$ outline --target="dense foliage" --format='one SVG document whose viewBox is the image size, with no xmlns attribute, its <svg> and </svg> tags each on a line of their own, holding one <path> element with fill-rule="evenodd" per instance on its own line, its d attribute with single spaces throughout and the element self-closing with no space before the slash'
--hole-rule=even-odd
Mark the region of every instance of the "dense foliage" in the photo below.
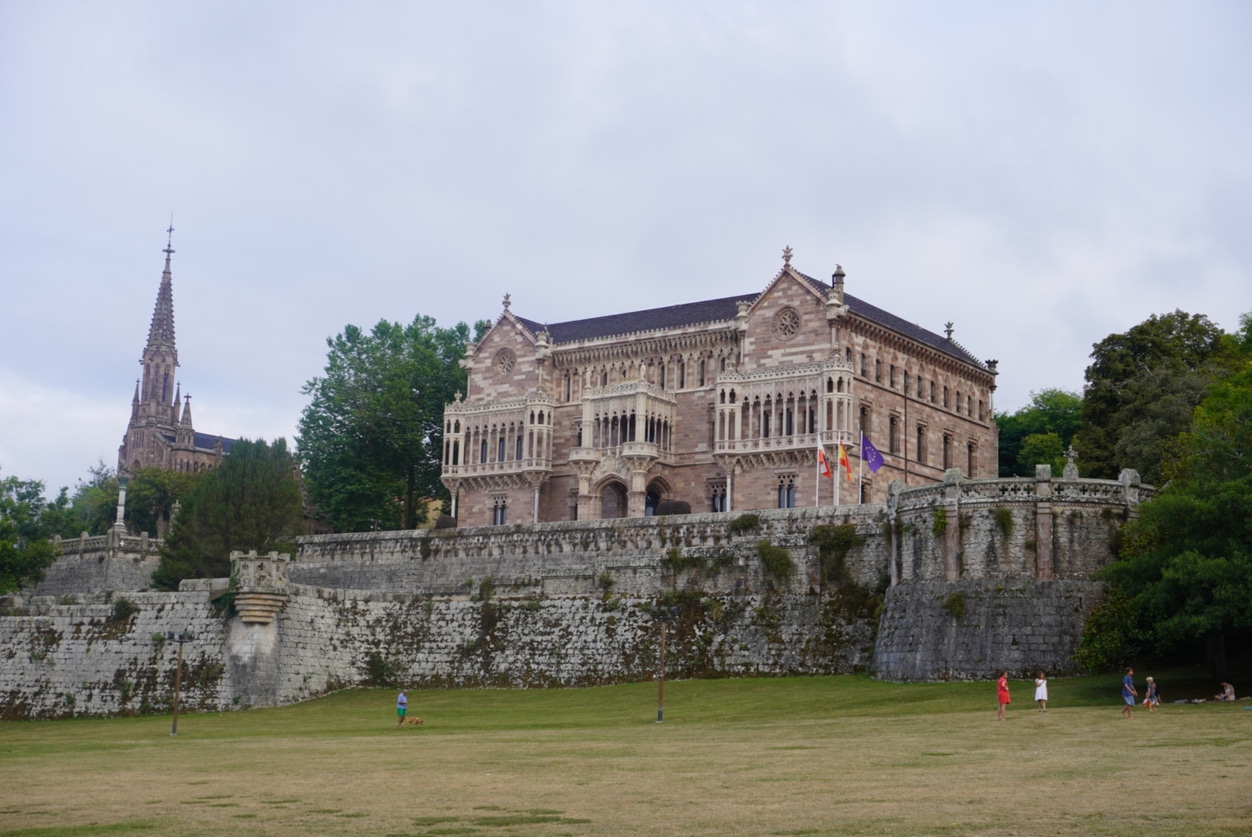
<svg viewBox="0 0 1252 837">
<path fill-rule="evenodd" d="M 154 584 L 163 589 L 176 589 L 180 580 L 188 578 L 215 578 L 229 576 L 229 555 L 236 550 L 263 553 L 273 550 L 290 553 L 294 551 L 294 537 L 303 531 L 303 506 L 295 472 L 295 461 L 282 438 L 269 445 L 264 440 L 252 441 L 240 439 L 217 468 L 205 473 L 185 499 L 161 550 L 161 563 L 153 578 Z"/>
<path fill-rule="evenodd" d="M 1012 414 L 996 414 L 996 420 L 999 431 L 999 477 L 1034 476 L 1036 464 L 1052 464 L 1054 474 L 1059 475 L 1064 464 L 1063 455 L 1081 426 L 1082 396 L 1055 387 L 1031 393 L 1030 403 Z"/>
<path fill-rule="evenodd" d="M 1238 365 L 1237 341 L 1205 316 L 1177 312 L 1151 317 L 1122 334 L 1113 334 L 1094 346 L 1091 365 L 1086 369 L 1082 409 L 1082 427 L 1073 439 L 1080 456 L 1085 476 L 1114 479 L 1123 468 L 1134 468 L 1147 483 L 1160 484 L 1165 443 L 1188 429 L 1193 411 L 1212 384 L 1232 372 Z"/>
<path fill-rule="evenodd" d="M 438 328 L 432 318 L 418 315 L 408 326 L 381 320 L 369 333 L 351 324 L 328 342 L 329 352 L 324 375 L 310 380 L 302 391 L 311 398 L 300 419 L 297 443 L 311 505 L 340 531 L 415 528 L 427 511 L 423 498 L 446 498 L 447 493 L 440 482 L 443 408 L 466 386 L 466 374 L 459 364 L 470 342 L 469 327 L 463 322 L 449 329 Z M 475 337 L 479 339 L 489 324 L 478 323 Z"/>
<path fill-rule="evenodd" d="M 39 481 L 7 477 L 0 480 L 0 593 L 6 593 L 37 583 L 42 579 L 46 569 L 56 557 L 56 549 L 51 539 L 54 535 L 61 534 L 70 516 L 67 492 L 63 488 L 56 500 L 49 502 L 44 496 L 44 484 Z"/>
<path fill-rule="evenodd" d="M 1191 419 L 1190 427 L 1167 445 L 1161 471 L 1168 481 L 1152 500 L 1141 507 L 1139 518 L 1125 532 L 1120 560 L 1101 572 L 1113 594 L 1104 609 L 1118 608 L 1120 618 L 1110 619 L 1108 613 L 1097 612 L 1088 624 L 1083 643 L 1087 664 L 1097 667 L 1117 664 L 1139 652 L 1161 655 L 1204 649 L 1217 677 L 1224 676 L 1227 642 L 1234 637 L 1245 643 L 1252 638 L 1252 350 L 1252 318 L 1245 314 L 1242 338 L 1229 341 L 1235 348 L 1234 373 L 1211 384 Z"/>
</svg>

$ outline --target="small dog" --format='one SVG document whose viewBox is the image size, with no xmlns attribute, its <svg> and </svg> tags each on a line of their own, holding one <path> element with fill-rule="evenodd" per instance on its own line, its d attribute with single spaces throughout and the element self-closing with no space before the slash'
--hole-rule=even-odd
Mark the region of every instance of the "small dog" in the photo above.
<svg viewBox="0 0 1252 837">
<path fill-rule="evenodd" d="M 422 719 L 417 717 L 414 717 L 407 719 L 407 723 L 415 725 L 423 725 L 424 723 Z"/>
</svg>

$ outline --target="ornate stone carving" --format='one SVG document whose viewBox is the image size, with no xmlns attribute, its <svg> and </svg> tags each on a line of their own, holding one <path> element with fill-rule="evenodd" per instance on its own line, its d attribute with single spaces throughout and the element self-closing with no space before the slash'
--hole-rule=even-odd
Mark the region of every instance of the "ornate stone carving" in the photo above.
<svg viewBox="0 0 1252 837">
<path fill-rule="evenodd" d="M 789 306 L 780 310 L 775 316 L 773 326 L 775 335 L 781 339 L 788 340 L 792 338 L 799 332 L 801 325 L 801 318 L 799 312 Z"/>
<path fill-rule="evenodd" d="M 502 348 L 494 355 L 493 366 L 498 376 L 506 376 L 512 371 L 516 363 L 516 354 L 510 349 L 506 348 Z"/>
</svg>

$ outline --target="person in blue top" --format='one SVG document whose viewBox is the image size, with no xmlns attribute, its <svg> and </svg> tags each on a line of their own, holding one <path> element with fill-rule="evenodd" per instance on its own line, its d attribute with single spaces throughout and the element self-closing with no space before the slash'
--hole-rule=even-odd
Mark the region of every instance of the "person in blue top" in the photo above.
<svg viewBox="0 0 1252 837">
<path fill-rule="evenodd" d="M 404 724 L 407 712 L 407 694 L 406 690 L 400 690 L 397 700 L 396 709 L 398 717 L 398 727 Z"/>
<path fill-rule="evenodd" d="M 1132 717 L 1132 712 L 1137 696 L 1137 692 L 1134 687 L 1133 680 L 1133 668 L 1127 668 L 1122 683 L 1122 696 L 1125 704 L 1121 710 L 1121 714 L 1128 718 Z"/>
</svg>

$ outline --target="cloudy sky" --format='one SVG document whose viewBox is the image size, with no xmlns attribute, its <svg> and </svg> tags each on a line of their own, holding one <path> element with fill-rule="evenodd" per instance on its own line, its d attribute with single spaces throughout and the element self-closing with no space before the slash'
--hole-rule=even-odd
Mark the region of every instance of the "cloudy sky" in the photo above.
<svg viewBox="0 0 1252 837">
<path fill-rule="evenodd" d="M 291 439 L 306 399 L 300 388 L 324 366 L 327 338 L 353 325 L 431 315 L 442 325 L 497 316 L 507 291 L 519 316 L 553 322 L 759 291 L 776 271 L 787 244 L 800 270 L 825 280 L 842 263 L 849 292 L 937 332 L 952 319 L 956 338 L 979 357 L 1001 360 L 997 409 L 1014 411 L 1045 386 L 1079 390 L 1092 343 L 1175 307 L 1207 315 L 1230 331 L 1252 303 L 1252 5 L 1244 2 L 1009 3 L 715 2 L 75 2 L 0 0 L 0 473 L 72 487 L 98 459 L 115 465 L 161 273 L 171 211 L 174 225 L 174 296 L 183 391 L 192 395 L 197 430 L 235 436 Z"/>
</svg>

